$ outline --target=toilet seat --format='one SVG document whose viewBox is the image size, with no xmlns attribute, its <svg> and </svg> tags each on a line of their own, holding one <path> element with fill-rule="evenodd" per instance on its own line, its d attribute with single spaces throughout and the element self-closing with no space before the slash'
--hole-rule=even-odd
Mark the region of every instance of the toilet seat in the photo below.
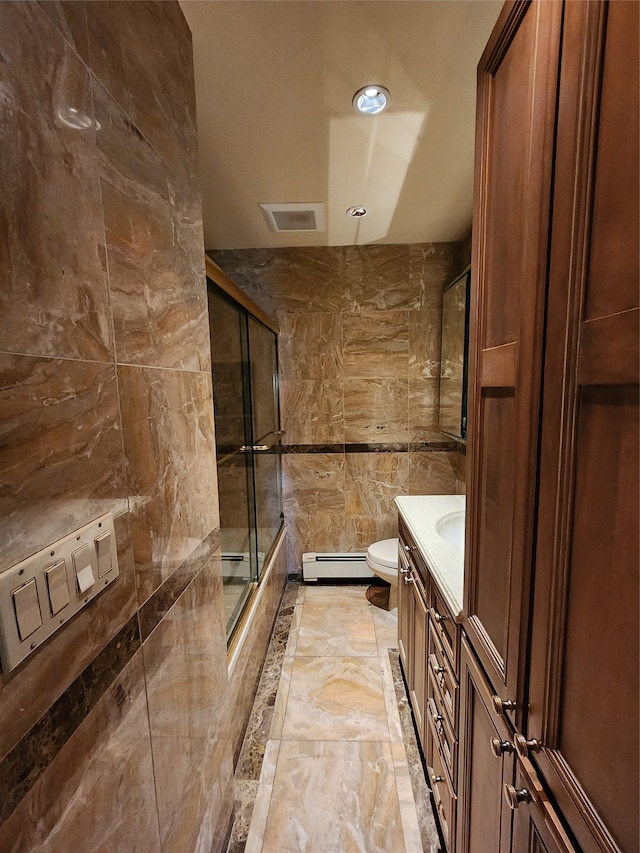
<svg viewBox="0 0 640 853">
<path fill-rule="evenodd" d="M 371 545 L 367 552 L 367 561 L 387 569 L 398 569 L 398 547 L 399 541 L 397 537 L 376 542 Z"/>
</svg>

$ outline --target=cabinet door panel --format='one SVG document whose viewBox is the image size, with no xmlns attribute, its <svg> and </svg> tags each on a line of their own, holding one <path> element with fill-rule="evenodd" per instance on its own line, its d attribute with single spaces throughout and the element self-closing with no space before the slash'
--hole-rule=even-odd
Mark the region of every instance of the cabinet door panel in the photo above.
<svg viewBox="0 0 640 853">
<path fill-rule="evenodd" d="M 517 714 L 523 712 L 523 645 L 520 641 L 521 615 L 528 613 L 536 481 L 539 388 L 541 371 L 556 98 L 562 3 L 552 1 L 506 4 L 479 66 L 473 259 L 475 281 L 472 295 L 470 365 L 470 472 L 468 498 L 465 610 L 467 615 L 465 627 L 497 693 L 518 703 Z"/>
<path fill-rule="evenodd" d="M 638 805 L 639 704 L 638 521 L 638 213 L 639 3 L 567 3 L 559 104 L 556 182 L 550 262 L 548 323 L 542 415 L 542 439 L 529 707 L 527 734 L 544 744 L 534 759 L 584 851 L 638 850 L 639 844 Z"/>
<path fill-rule="evenodd" d="M 577 853 L 575 846 L 567 834 L 555 809 L 549 800 L 531 764 L 525 759 L 517 759 L 515 786 L 517 791 L 526 792 L 530 800 L 520 802 L 514 812 L 513 835 L 511 849 L 511 853 Z"/>
<path fill-rule="evenodd" d="M 491 690 L 464 637 L 461 652 L 460 692 L 460 739 L 458 777 L 458 817 L 456 835 L 458 853 L 497 853 L 510 851 L 511 813 L 506 806 L 503 794 L 503 784 L 513 782 L 514 764 L 513 753 L 506 753 L 500 758 L 494 757 L 489 743 L 493 737 L 504 743 L 510 741 L 510 732 L 503 719 L 495 714 L 491 706 Z"/>
</svg>

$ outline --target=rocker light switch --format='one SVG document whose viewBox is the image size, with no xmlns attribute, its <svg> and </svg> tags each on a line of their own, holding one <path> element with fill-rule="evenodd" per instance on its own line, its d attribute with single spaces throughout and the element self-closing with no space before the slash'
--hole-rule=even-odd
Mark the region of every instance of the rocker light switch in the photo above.
<svg viewBox="0 0 640 853">
<path fill-rule="evenodd" d="M 111 570 L 112 566 L 111 546 L 113 538 L 111 532 L 107 531 L 99 536 L 95 539 L 95 545 L 97 554 L 98 566 L 98 577 L 101 578 Z"/>
<path fill-rule="evenodd" d="M 36 654 L 46 640 L 70 622 L 72 617 L 118 580 L 119 572 L 114 519 L 111 513 L 104 514 L 63 536 L 12 566 L 0 571 L 0 661 L 4 675 L 11 672 L 32 654 Z"/>
<path fill-rule="evenodd" d="M 47 569 L 45 573 L 51 614 L 55 615 L 68 605 L 70 600 L 66 571 L 66 564 L 64 560 L 60 560 L 52 566 Z"/>
<path fill-rule="evenodd" d="M 76 576 L 79 593 L 83 594 L 93 586 L 95 582 L 95 578 L 91 561 L 91 550 L 88 545 L 84 545 L 72 553 L 73 564 Z"/>
<path fill-rule="evenodd" d="M 42 618 L 38 598 L 36 583 L 35 579 L 32 579 L 18 589 L 13 591 L 12 595 L 20 640 L 23 641 L 41 627 L 42 623 Z"/>
</svg>

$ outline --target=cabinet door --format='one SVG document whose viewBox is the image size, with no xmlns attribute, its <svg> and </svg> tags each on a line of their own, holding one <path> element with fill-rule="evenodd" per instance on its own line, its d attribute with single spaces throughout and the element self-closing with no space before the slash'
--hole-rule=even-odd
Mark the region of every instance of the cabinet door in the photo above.
<svg viewBox="0 0 640 853">
<path fill-rule="evenodd" d="M 410 696 L 418 731 L 422 745 L 425 745 L 426 708 L 427 686 L 427 632 L 428 628 L 427 609 L 422 588 L 419 581 L 415 578 L 408 585 L 413 595 L 413 616 L 412 629 L 413 683 L 410 690 Z"/>
<path fill-rule="evenodd" d="M 526 734 L 540 741 L 543 749 L 531 755 L 584 851 L 638 851 L 639 660 L 638 555 L 638 272 L 639 6 L 638 2 L 566 3 L 559 109 L 556 180 L 550 268 L 548 323 L 542 415 L 542 440 L 529 710 Z"/>
<path fill-rule="evenodd" d="M 461 643 L 460 704 L 460 739 L 458 777 L 458 811 L 456 837 L 456 852 L 465 853 L 506 853 L 510 850 L 511 828 L 511 811 L 507 808 L 503 793 L 504 783 L 513 784 L 514 754 L 509 730 L 504 720 L 493 712 L 491 700 L 491 689 L 464 636 Z M 494 748 L 498 753 L 498 758 L 494 754 Z"/>
<path fill-rule="evenodd" d="M 410 568 L 408 561 L 403 551 L 404 544 L 401 539 L 400 545 L 399 560 L 398 597 L 398 636 L 399 654 L 405 677 L 410 689 L 412 680 L 409 668 L 409 658 L 408 651 L 413 629 L 413 596 L 410 583 L 405 583 L 405 579 Z"/>
<path fill-rule="evenodd" d="M 522 614 L 528 613 L 536 485 L 539 391 L 541 370 L 557 80 L 562 3 L 552 1 L 506 4 L 479 65 L 476 141 L 476 162 L 470 364 L 470 477 L 468 494 L 465 608 L 465 629 L 500 698 L 517 701 L 517 716 L 523 711 L 523 646 L 520 642 Z"/>
<path fill-rule="evenodd" d="M 576 853 L 576 849 L 566 832 L 556 811 L 550 802 L 532 766 L 527 759 L 517 759 L 515 786 L 506 792 L 506 801 L 514 811 L 513 835 L 510 853 Z"/>
</svg>

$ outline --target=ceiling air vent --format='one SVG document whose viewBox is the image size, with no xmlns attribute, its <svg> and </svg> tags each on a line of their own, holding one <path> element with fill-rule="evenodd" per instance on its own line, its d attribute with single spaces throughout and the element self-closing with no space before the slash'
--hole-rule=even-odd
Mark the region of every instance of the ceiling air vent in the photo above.
<svg viewBox="0 0 640 853">
<path fill-rule="evenodd" d="M 307 231 L 324 232 L 324 207 L 323 202 L 317 203 L 260 203 L 259 205 L 271 230 L 275 232 Z"/>
</svg>

